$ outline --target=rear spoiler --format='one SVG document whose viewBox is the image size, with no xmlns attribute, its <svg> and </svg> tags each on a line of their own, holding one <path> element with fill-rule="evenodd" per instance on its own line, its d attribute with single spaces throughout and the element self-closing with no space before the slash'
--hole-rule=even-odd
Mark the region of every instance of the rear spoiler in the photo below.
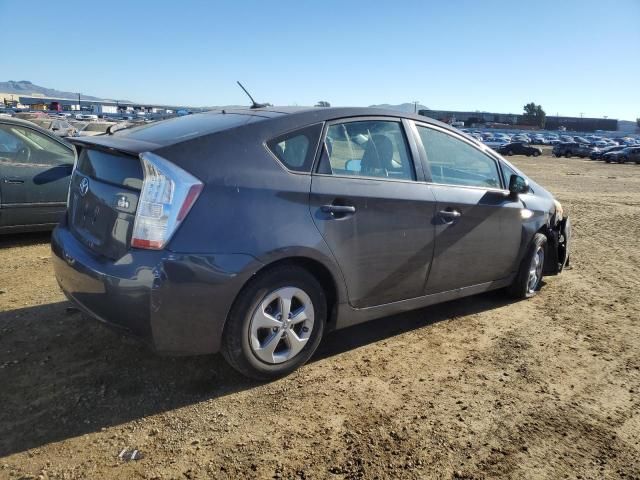
<svg viewBox="0 0 640 480">
<path fill-rule="evenodd" d="M 105 150 L 117 151 L 137 156 L 143 152 L 153 151 L 161 147 L 160 145 L 153 143 L 136 140 L 131 139 L 125 136 L 102 135 L 90 137 L 67 137 L 67 141 L 78 147 L 85 148 L 95 148 Z"/>
</svg>

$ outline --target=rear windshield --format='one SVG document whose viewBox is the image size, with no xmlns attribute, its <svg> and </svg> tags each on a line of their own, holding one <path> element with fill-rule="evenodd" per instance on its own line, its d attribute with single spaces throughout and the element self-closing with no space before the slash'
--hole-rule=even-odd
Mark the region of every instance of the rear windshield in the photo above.
<svg viewBox="0 0 640 480">
<path fill-rule="evenodd" d="M 116 132 L 115 135 L 129 137 L 133 139 L 164 145 L 178 142 L 206 134 L 209 134 L 251 123 L 264 118 L 250 115 L 230 113 L 204 113 L 184 116 Z"/>
<path fill-rule="evenodd" d="M 116 185 L 141 190 L 142 186 L 143 176 L 142 167 L 138 158 L 124 155 L 118 155 L 97 150 L 87 149 L 82 149 L 78 158 L 77 168 L 79 172 L 94 179 Z"/>
</svg>

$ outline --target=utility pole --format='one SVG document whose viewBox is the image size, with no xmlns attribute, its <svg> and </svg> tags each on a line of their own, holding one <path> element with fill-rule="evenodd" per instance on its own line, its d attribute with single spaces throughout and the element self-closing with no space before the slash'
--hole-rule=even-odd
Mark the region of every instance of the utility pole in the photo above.
<svg viewBox="0 0 640 480">
<path fill-rule="evenodd" d="M 418 114 L 417 113 L 417 104 L 420 102 L 415 100 L 411 103 L 414 103 L 414 113 Z"/>
<path fill-rule="evenodd" d="M 78 93 L 78 110 L 81 111 L 81 95 L 82 94 Z"/>
</svg>

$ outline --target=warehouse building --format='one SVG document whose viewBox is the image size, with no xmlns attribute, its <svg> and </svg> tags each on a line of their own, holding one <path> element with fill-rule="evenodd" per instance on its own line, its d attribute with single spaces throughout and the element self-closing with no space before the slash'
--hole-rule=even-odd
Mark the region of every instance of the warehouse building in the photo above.
<svg viewBox="0 0 640 480">
<path fill-rule="evenodd" d="M 130 102 L 124 102 L 113 100 L 85 100 L 81 97 L 77 99 L 36 96 L 18 96 L 18 108 L 27 108 L 31 110 L 50 111 L 66 111 L 73 112 L 86 111 L 96 114 L 134 114 L 138 113 L 151 114 L 171 114 L 181 110 L 190 110 L 189 107 L 181 106 L 158 105 L 142 104 Z"/>
<path fill-rule="evenodd" d="M 483 112 L 448 111 L 440 110 L 419 110 L 418 114 L 447 123 L 462 122 L 469 127 L 491 126 L 500 127 L 531 128 L 530 118 L 523 114 L 519 114 Z M 545 129 L 550 130 L 563 130 L 585 132 L 592 132 L 597 130 L 608 131 L 618 131 L 618 119 L 554 116 L 547 115 Z"/>
</svg>

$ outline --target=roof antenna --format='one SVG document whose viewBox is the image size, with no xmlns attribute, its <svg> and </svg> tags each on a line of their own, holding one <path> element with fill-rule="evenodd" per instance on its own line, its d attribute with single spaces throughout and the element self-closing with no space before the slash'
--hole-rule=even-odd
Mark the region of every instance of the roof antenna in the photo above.
<svg viewBox="0 0 640 480">
<path fill-rule="evenodd" d="M 241 83 L 240 81 L 237 81 L 237 83 L 247 95 L 250 99 L 252 103 L 251 107 L 249 108 L 254 109 L 264 108 L 272 105 L 268 103 L 257 103 L 242 84 Z"/>
</svg>

